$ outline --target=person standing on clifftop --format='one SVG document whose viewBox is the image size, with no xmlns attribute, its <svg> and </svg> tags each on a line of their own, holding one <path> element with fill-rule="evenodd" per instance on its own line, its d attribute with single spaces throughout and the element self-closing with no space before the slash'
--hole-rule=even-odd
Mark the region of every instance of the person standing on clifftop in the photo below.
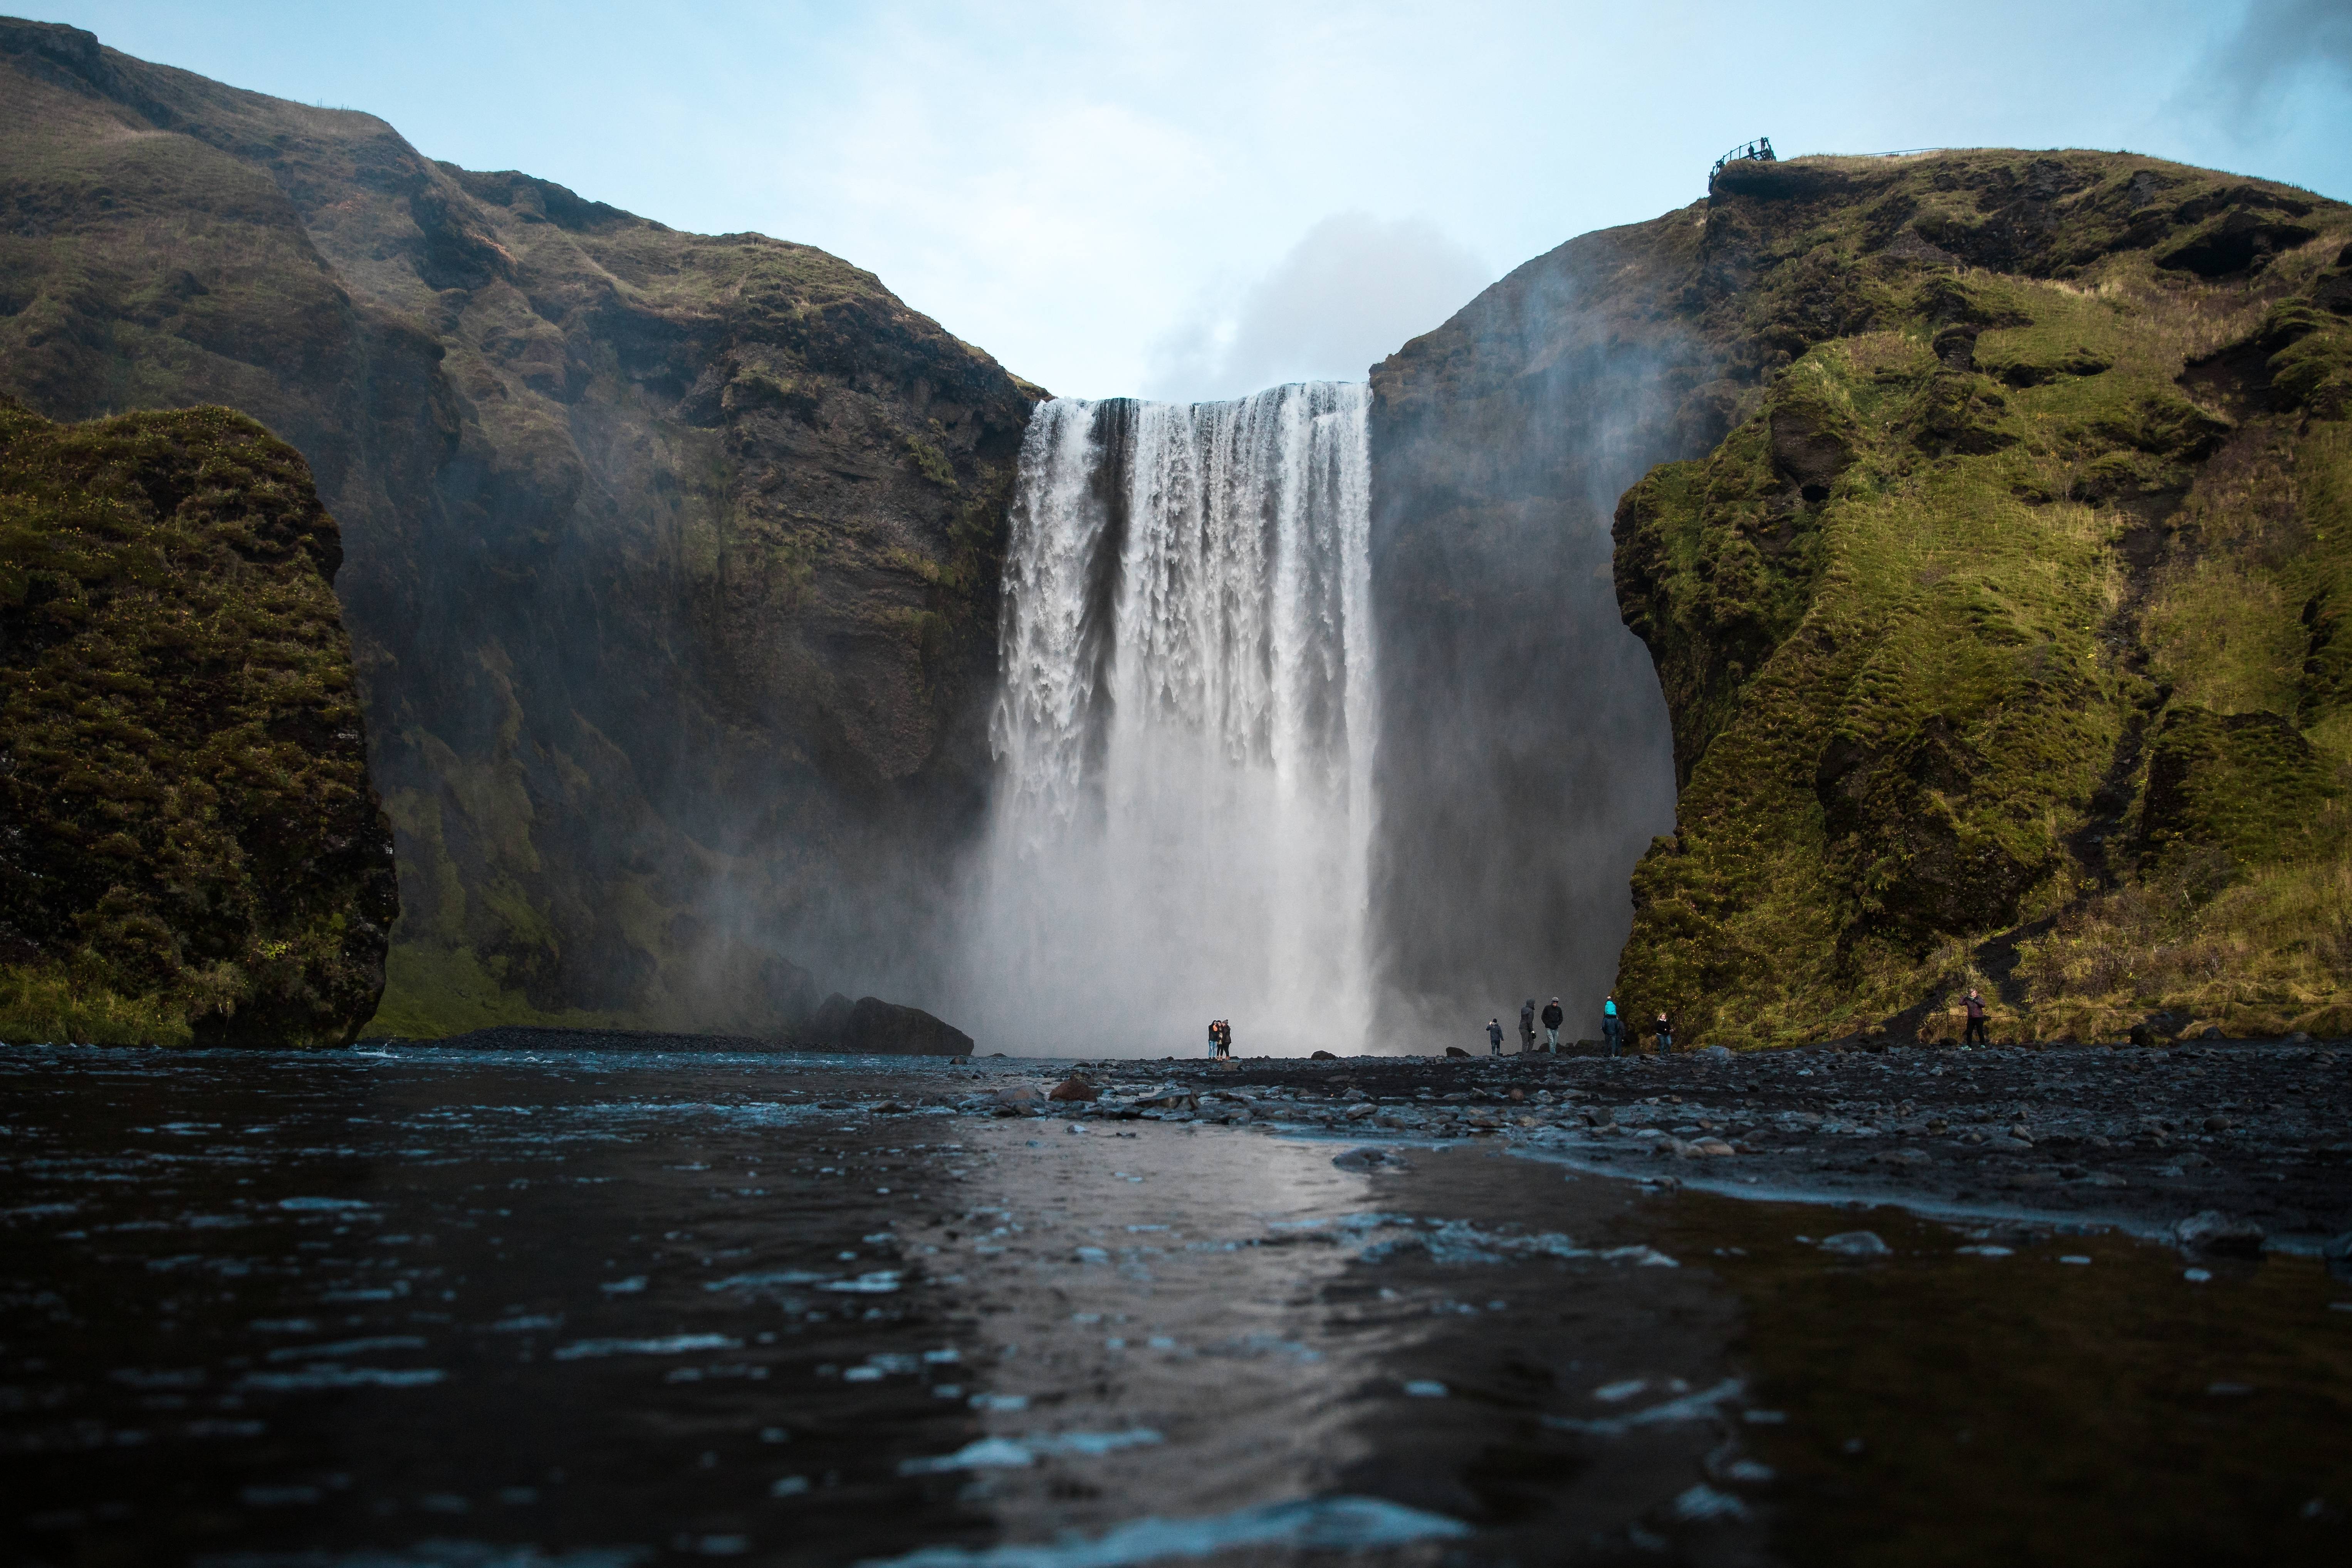
<svg viewBox="0 0 2352 1568">
<path fill-rule="evenodd" d="M 1622 1038 L 1623 1024 L 1612 990 L 1604 999 L 1602 1034 L 1607 1046 L 1607 1054 L 1612 1058 L 1618 1056 Z"/>
<path fill-rule="evenodd" d="M 1534 1000 L 1530 998 L 1524 1003 L 1519 1018 L 1519 1033 L 1522 1043 L 1521 1055 L 1532 1054 L 1534 1048 L 1536 1007 Z"/>
<path fill-rule="evenodd" d="M 1549 1054 L 1558 1055 L 1559 1048 L 1559 1029 L 1564 1020 L 1564 1014 L 1559 999 L 1555 995 L 1544 1008 L 1541 1016 L 1547 1037 L 1547 1049 Z"/>
<path fill-rule="evenodd" d="M 1504 1037 L 1504 1030 L 1499 1022 L 1499 1017 L 1493 1017 L 1490 1021 L 1486 1030 L 1490 1044 L 1490 1056 L 1499 1058 L 1502 1054 L 1502 1044 Z"/>
<path fill-rule="evenodd" d="M 1988 1010 L 1978 990 L 1972 987 L 1967 994 L 1964 1004 L 1967 1018 L 1962 1044 L 1964 1047 L 1971 1043 L 1989 1044 L 1987 1030 Z"/>
</svg>

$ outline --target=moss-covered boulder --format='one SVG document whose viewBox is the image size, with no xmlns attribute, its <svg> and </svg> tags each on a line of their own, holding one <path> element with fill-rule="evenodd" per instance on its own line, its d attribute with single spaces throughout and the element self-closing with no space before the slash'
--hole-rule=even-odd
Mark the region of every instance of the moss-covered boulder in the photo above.
<svg viewBox="0 0 2352 1568">
<path fill-rule="evenodd" d="M 0 399 L 0 1038 L 16 1041 L 278 1046 L 346 1045 L 376 1009 L 397 901 L 390 828 L 371 784 L 349 641 L 331 587 L 342 545 L 299 454 L 247 416 L 221 408 L 131 415 L 62 427 Z"/>
</svg>

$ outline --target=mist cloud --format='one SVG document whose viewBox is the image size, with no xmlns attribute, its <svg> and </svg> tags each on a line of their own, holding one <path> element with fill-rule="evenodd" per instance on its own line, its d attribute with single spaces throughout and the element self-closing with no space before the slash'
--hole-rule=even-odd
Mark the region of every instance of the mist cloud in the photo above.
<svg viewBox="0 0 2352 1568">
<path fill-rule="evenodd" d="M 2336 86 L 2352 85 L 2352 6 L 2344 0 L 2250 0 L 2236 34 L 2214 58 L 2206 92 L 2210 107 L 2230 116 L 2235 123 L 2251 128 L 2276 118 L 2286 92 L 2312 78 L 2331 79 Z"/>
<path fill-rule="evenodd" d="M 1277 264 L 1255 282 L 1223 300 L 1205 299 L 1184 321 L 1153 345 L 1146 394 L 1172 401 L 1229 398 L 1282 383 L 1313 379 L 1361 380 L 1369 368 L 1411 338 L 1437 327 L 1491 281 L 1491 268 L 1430 222 L 1415 218 L 1385 220 L 1360 211 L 1335 213 L 1316 223 Z"/>
</svg>

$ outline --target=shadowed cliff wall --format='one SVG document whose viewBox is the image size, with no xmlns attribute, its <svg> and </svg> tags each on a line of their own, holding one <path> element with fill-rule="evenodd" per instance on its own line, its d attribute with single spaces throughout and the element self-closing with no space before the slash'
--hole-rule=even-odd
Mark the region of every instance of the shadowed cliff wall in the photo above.
<svg viewBox="0 0 2352 1568">
<path fill-rule="evenodd" d="M 1665 710 L 1648 656 L 1620 622 L 1610 571 L 1609 520 L 1619 494 L 1653 464 L 1704 451 L 1720 437 L 1735 391 L 1721 384 L 1717 354 L 1668 310 L 1698 249 L 1699 216 L 1683 211 L 1638 226 L 1584 236 L 1517 269 L 1436 331 L 1415 340 L 1372 371 L 1372 581 L 1381 653 L 1372 925 L 1386 1044 L 1470 1043 L 1489 1016 L 1560 994 L 1573 1032 L 1592 1036 L 1632 913 L 1626 878 L 1653 837 L 1672 828 L 1675 788 Z"/>
</svg>

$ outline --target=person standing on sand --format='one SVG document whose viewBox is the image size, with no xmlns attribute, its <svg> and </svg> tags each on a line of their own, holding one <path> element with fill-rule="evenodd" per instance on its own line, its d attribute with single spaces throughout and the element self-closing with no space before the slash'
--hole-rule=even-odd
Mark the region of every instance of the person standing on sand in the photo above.
<svg viewBox="0 0 2352 1568">
<path fill-rule="evenodd" d="M 1623 1023 L 1612 991 L 1604 998 L 1602 1032 L 1609 1057 L 1615 1058 L 1619 1053 L 1623 1033 Z"/>
<path fill-rule="evenodd" d="M 1978 1044 L 1989 1044 L 1987 1030 L 1988 1010 L 1978 990 L 1972 987 L 1967 994 L 1964 1004 L 1967 1018 L 1962 1044 L 1964 1047 L 1972 1042 Z"/>
<path fill-rule="evenodd" d="M 1547 1049 L 1549 1054 L 1558 1055 L 1559 1048 L 1559 1030 L 1565 1017 L 1559 998 L 1555 995 L 1544 1008 L 1541 1016 L 1547 1037 Z"/>
<path fill-rule="evenodd" d="M 1519 1033 L 1522 1043 L 1521 1052 L 1522 1056 L 1533 1053 L 1535 1032 L 1536 1003 L 1530 998 L 1524 1003 L 1519 1018 Z"/>
<path fill-rule="evenodd" d="M 1502 1044 L 1504 1037 L 1504 1031 L 1498 1017 L 1490 1018 L 1486 1030 L 1490 1044 L 1490 1055 L 1498 1058 L 1502 1055 Z"/>
</svg>

